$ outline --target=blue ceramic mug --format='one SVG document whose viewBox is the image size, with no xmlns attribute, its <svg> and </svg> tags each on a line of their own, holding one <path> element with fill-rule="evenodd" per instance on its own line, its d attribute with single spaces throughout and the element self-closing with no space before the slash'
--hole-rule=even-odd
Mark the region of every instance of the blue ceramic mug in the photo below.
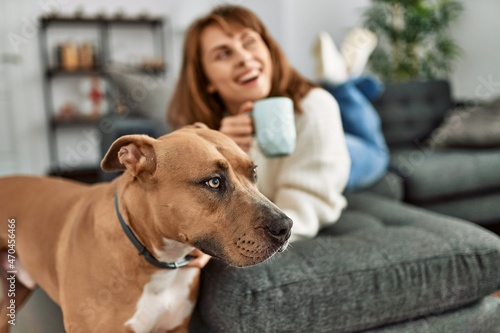
<svg viewBox="0 0 500 333">
<path fill-rule="evenodd" d="M 259 100 L 254 103 L 252 114 L 254 124 L 256 141 L 264 155 L 268 157 L 278 157 L 290 155 L 294 151 L 296 143 L 296 134 L 293 101 L 287 97 L 271 97 L 265 99 Z"/>
</svg>

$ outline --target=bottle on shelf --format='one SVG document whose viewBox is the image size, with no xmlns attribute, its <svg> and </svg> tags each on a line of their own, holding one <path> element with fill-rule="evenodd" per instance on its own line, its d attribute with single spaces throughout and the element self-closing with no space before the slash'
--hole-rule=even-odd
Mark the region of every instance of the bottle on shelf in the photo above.
<svg viewBox="0 0 500 333">
<path fill-rule="evenodd" d="M 94 48 L 93 46 L 90 42 L 86 41 L 79 45 L 79 65 L 80 69 L 87 70 L 94 68 L 96 66 L 94 62 Z"/>
<path fill-rule="evenodd" d="M 61 57 L 62 63 L 62 69 L 68 71 L 74 71 L 78 69 L 79 68 L 78 57 L 78 50 L 75 44 L 74 44 L 70 42 L 67 42 L 62 45 L 62 53 Z"/>
</svg>

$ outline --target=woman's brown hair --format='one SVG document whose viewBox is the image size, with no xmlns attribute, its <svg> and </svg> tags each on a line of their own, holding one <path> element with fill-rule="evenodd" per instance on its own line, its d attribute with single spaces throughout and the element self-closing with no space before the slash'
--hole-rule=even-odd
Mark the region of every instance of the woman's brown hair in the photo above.
<svg viewBox="0 0 500 333">
<path fill-rule="evenodd" d="M 174 129 L 196 122 L 202 122 L 213 129 L 218 129 L 225 112 L 225 105 L 217 93 L 209 93 L 206 88 L 209 83 L 202 66 L 201 34 L 208 25 L 216 24 L 229 33 L 232 27 L 240 27 L 249 28 L 259 33 L 270 51 L 274 73 L 272 79 L 270 96 L 286 96 L 292 99 L 296 108 L 297 112 L 301 112 L 300 101 L 315 85 L 307 80 L 291 67 L 278 44 L 271 36 L 261 20 L 252 12 L 244 7 L 231 5 L 223 5 L 215 8 L 207 15 L 196 20 L 190 27 L 187 32 L 184 45 L 182 66 L 178 82 L 167 112 L 167 120 Z"/>
</svg>

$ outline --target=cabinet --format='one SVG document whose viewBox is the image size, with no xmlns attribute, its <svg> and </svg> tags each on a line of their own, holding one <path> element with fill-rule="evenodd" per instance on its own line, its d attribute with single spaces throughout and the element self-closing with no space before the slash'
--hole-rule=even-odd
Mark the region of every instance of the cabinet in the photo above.
<svg viewBox="0 0 500 333">
<path fill-rule="evenodd" d="M 90 181 L 97 174 L 100 155 L 99 144 L 99 133 L 102 119 L 119 110 L 114 87 L 107 71 L 110 66 L 119 63 L 135 70 L 146 72 L 153 75 L 166 75 L 166 33 L 167 19 L 158 17 L 124 18 L 48 17 L 41 17 L 40 21 L 39 38 L 40 51 L 43 74 L 43 89 L 50 158 L 50 174 L 86 181 Z"/>
</svg>

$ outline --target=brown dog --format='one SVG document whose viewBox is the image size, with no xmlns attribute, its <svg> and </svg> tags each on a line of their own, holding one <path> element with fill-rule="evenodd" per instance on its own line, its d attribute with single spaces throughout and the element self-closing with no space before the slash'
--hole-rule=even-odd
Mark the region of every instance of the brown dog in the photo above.
<svg viewBox="0 0 500 333">
<path fill-rule="evenodd" d="M 195 247 L 234 266 L 242 267 L 260 263 L 286 247 L 292 224 L 291 220 L 257 190 L 255 166 L 243 151 L 225 135 L 200 125 L 179 130 L 156 139 L 141 135 L 124 136 L 115 141 L 102 161 L 101 166 L 105 171 L 126 170 L 123 174 L 112 182 L 89 185 L 54 178 L 32 177 L 9 177 L 0 179 L 0 201 L 3 207 L 0 216 L 0 246 L 4 253 L 3 300 L 1 312 L 1 332 L 7 332 L 12 315 L 12 302 L 17 309 L 35 284 L 44 289 L 62 308 L 67 333 L 84 332 L 187 332 L 198 289 L 199 269 L 189 267 L 175 269 Z M 144 257 L 136 254 L 139 247 Z"/>
</svg>

